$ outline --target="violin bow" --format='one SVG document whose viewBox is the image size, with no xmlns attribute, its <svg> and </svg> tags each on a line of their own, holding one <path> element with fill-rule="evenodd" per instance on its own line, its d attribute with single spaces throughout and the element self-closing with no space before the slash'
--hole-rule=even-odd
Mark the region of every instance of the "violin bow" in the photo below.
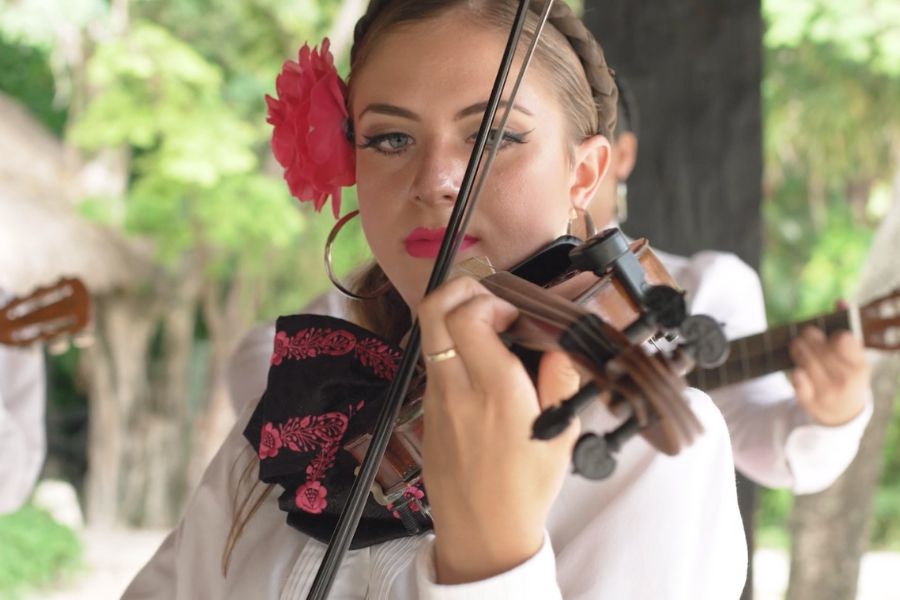
<svg viewBox="0 0 900 600">
<path fill-rule="evenodd" d="M 487 142 L 523 29 L 531 0 L 519 0 L 519 5 L 501 62 L 463 179 L 425 293 L 430 293 L 444 281 L 451 267 L 486 177 L 500 144 L 520 84 L 533 55 L 554 0 L 546 0 L 538 24 L 501 118 L 494 143 L 484 165 L 479 168 Z M 421 348 L 420 330 L 416 321 L 411 330 L 403 357 L 379 412 L 368 451 L 351 488 L 307 598 L 309 600 L 325 600 L 332 586 L 338 569 L 348 549 L 361 517 L 367 498 L 388 444 L 392 431 L 409 388 Z M 473 188 L 476 176 L 480 177 Z"/>
</svg>

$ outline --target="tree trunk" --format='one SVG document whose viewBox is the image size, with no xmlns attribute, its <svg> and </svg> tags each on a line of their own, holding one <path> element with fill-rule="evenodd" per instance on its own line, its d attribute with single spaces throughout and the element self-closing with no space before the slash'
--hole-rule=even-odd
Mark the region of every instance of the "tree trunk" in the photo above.
<svg viewBox="0 0 900 600">
<path fill-rule="evenodd" d="M 83 353 L 90 376 L 89 387 L 90 393 L 88 455 L 88 467 L 85 486 L 87 519 L 92 525 L 111 526 L 119 524 L 126 510 L 120 503 L 123 486 L 122 469 L 129 462 L 125 455 L 134 442 L 127 425 L 135 408 L 147 403 L 149 393 L 149 383 L 146 376 L 147 351 L 155 320 L 148 300 L 137 296 L 111 294 L 95 299 L 95 312 L 96 342 Z"/>
<path fill-rule="evenodd" d="M 900 358 L 886 357 L 879 361 L 873 372 L 874 413 L 854 461 L 844 474 L 827 490 L 818 494 L 796 497 L 791 519 L 792 548 L 789 586 L 787 596 L 791 600 L 852 599 L 856 596 L 861 557 L 867 546 L 872 503 L 882 464 L 883 446 L 893 407 L 893 400 L 900 382 Z"/>
<path fill-rule="evenodd" d="M 656 247 L 687 255 L 707 248 L 734 252 L 750 265 L 758 268 L 761 239 L 762 158 L 761 127 L 762 22 L 760 0 L 657 0 L 649 3 L 630 0 L 585 0 L 584 20 L 605 49 L 608 63 L 631 84 L 640 113 L 640 147 L 635 170 L 628 182 L 629 219 L 624 228 L 631 235 L 647 237 Z"/>
<path fill-rule="evenodd" d="M 226 374 L 228 359 L 253 316 L 252 286 L 246 285 L 246 271 L 239 268 L 224 294 L 220 294 L 215 282 L 209 280 L 204 287 L 202 301 L 203 316 L 209 334 L 210 354 L 209 364 L 208 391 L 205 405 L 196 419 L 188 475 L 189 485 L 194 486 L 235 422 L 235 417 L 228 391 Z"/>
<path fill-rule="evenodd" d="M 187 459 L 190 443 L 192 413 L 189 398 L 189 370 L 194 360 L 194 342 L 196 314 L 201 279 L 196 272 L 197 267 L 189 260 L 181 268 L 177 280 L 168 280 L 148 295 L 121 294 L 97 299 L 97 343 L 84 354 L 91 377 L 89 423 L 89 469 L 87 477 L 88 519 L 92 524 L 104 526 L 124 525 L 164 527 L 172 525 L 180 512 L 188 487 L 186 481 Z"/>
<path fill-rule="evenodd" d="M 194 340 L 196 325 L 196 310 L 201 284 L 196 265 L 189 261 L 182 266 L 178 281 L 172 283 L 166 294 L 166 306 L 161 323 L 161 342 L 158 357 L 151 357 L 149 378 L 152 388 L 148 403 L 144 406 L 131 425 L 135 433 L 136 456 L 130 472 L 135 474 L 133 484 L 122 502 L 130 509 L 129 520 L 132 524 L 148 527 L 167 527 L 173 525 L 180 513 L 188 488 L 186 474 L 191 431 L 190 420 L 192 415 L 189 393 L 191 367 L 194 362 Z"/>
</svg>

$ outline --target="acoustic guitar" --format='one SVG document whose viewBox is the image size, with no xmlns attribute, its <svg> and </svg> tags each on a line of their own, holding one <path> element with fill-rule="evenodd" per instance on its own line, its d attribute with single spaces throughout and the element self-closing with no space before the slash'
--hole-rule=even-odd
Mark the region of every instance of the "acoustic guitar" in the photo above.
<svg viewBox="0 0 900 600">
<path fill-rule="evenodd" d="M 40 288 L 26 296 L 14 298 L 0 308 L 0 344 L 16 346 L 26 346 L 42 340 L 59 341 L 81 333 L 90 322 L 90 295 L 82 282 L 74 278 L 64 278 L 53 285 Z"/>
<path fill-rule="evenodd" d="M 730 353 L 724 363 L 717 367 L 705 369 L 695 369 L 688 377 L 689 384 L 707 391 L 748 380 L 770 373 L 791 368 L 793 364 L 788 351 L 790 343 L 804 327 L 811 325 L 818 327 L 827 335 L 840 330 L 850 330 L 868 348 L 884 350 L 900 350 L 900 288 L 861 307 L 851 307 L 828 314 L 770 329 L 765 332 L 729 341 Z"/>
</svg>

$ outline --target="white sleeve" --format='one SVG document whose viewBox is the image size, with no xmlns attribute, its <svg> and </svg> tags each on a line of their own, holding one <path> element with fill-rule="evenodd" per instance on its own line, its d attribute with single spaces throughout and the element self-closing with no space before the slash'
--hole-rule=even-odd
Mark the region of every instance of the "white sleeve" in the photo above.
<svg viewBox="0 0 900 600">
<path fill-rule="evenodd" d="M 786 487 L 799 494 L 821 491 L 833 483 L 847 467 L 856 454 L 861 437 L 872 412 L 871 394 L 867 399 L 865 409 L 847 424 L 835 427 L 821 426 L 812 422 L 796 402 L 793 388 L 783 373 L 775 373 L 747 382 L 712 391 L 710 395 L 723 413 L 731 435 L 736 465 L 740 471 L 755 481 L 768 487 Z M 686 279 L 694 287 L 688 291 L 691 302 L 691 312 L 708 314 L 724 324 L 727 337 L 733 339 L 760 332 L 767 328 L 762 289 L 758 276 L 753 270 L 734 255 L 715 252 L 703 252 L 692 257 Z"/>
<path fill-rule="evenodd" d="M 38 348 L 9 348 L 0 346 L 0 513 L 14 512 L 29 498 L 42 467 L 46 452 L 44 415 L 45 405 L 45 384 L 43 354 Z"/>
<path fill-rule="evenodd" d="M 532 598 L 536 600 L 548 600 L 561 599 L 561 593 L 556 580 L 556 566 L 554 554 L 549 536 L 545 534 L 544 543 L 538 552 L 523 563 L 505 572 L 483 580 L 463 584 L 443 585 L 436 582 L 433 552 L 434 535 L 425 536 L 420 544 L 416 559 L 417 583 L 420 600 L 478 600 L 487 598 L 502 600 L 527 600 Z"/>
</svg>

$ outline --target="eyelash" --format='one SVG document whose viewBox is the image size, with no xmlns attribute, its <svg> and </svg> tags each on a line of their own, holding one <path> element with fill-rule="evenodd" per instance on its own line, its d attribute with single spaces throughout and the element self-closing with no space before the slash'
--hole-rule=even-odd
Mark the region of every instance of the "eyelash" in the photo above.
<svg viewBox="0 0 900 600">
<path fill-rule="evenodd" d="M 382 143 L 392 139 L 396 140 L 400 138 L 410 139 L 411 136 L 398 132 L 388 132 L 390 133 L 379 134 L 371 136 L 363 136 L 363 142 L 357 146 L 363 149 L 372 149 L 381 154 L 389 156 L 395 156 L 403 153 L 409 147 L 409 143 L 403 147 L 390 150 L 386 150 L 378 146 Z M 510 143 L 521 144 L 527 143 L 527 136 L 532 132 L 516 133 L 505 131 L 503 138 L 503 143 L 501 149 Z M 496 130 L 492 130 L 488 140 L 488 147 L 490 147 L 492 137 L 496 135 Z M 475 134 L 469 139 L 474 143 Z"/>
</svg>

